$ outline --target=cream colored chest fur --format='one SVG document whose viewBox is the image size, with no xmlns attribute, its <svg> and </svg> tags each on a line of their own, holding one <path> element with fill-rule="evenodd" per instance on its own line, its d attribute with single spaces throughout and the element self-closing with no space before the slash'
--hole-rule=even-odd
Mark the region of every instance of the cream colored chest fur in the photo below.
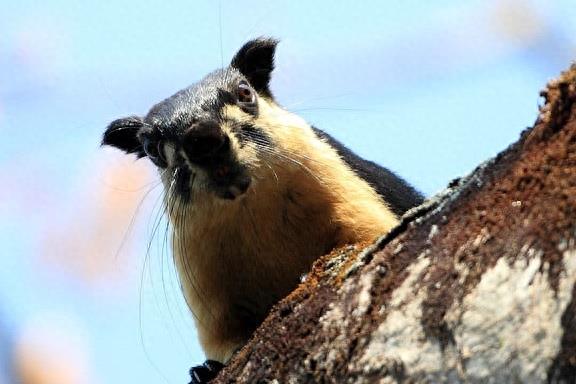
<svg viewBox="0 0 576 384">
<path fill-rule="evenodd" d="M 397 223 L 397 219 L 370 187 L 350 170 L 327 144 L 316 139 L 315 148 L 309 148 L 310 143 L 294 143 L 302 154 L 310 153 L 314 158 L 304 155 L 294 163 L 287 163 L 283 157 L 272 157 L 261 159 L 269 166 L 259 168 L 253 186 L 239 200 L 227 201 L 199 192 L 194 198 L 199 203 L 189 205 L 174 218 L 173 251 L 186 298 L 195 316 L 201 342 L 208 357 L 224 361 L 228 359 L 236 347 L 246 342 L 256 326 L 262 321 L 270 307 L 294 288 L 302 274 L 308 272 L 313 261 L 337 247 L 349 243 L 371 240 L 389 230 Z"/>
</svg>

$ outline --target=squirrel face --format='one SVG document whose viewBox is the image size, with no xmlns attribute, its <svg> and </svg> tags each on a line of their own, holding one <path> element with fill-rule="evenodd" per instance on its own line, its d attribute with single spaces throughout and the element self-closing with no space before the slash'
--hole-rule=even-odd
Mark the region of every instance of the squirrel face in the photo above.
<svg viewBox="0 0 576 384">
<path fill-rule="evenodd" d="M 196 191 L 222 199 L 233 200 L 246 192 L 254 180 L 259 174 L 267 153 L 273 152 L 274 140 L 270 125 L 266 120 L 266 112 L 274 102 L 268 86 L 273 65 L 274 52 L 277 42 L 272 39 L 258 39 L 249 42 L 240 49 L 228 67 L 213 72 L 195 84 L 180 91 L 152 107 L 145 117 L 129 117 L 116 120 L 110 124 L 104 135 L 103 144 L 111 145 L 142 157 L 147 157 L 160 169 L 166 190 L 187 202 Z"/>
</svg>

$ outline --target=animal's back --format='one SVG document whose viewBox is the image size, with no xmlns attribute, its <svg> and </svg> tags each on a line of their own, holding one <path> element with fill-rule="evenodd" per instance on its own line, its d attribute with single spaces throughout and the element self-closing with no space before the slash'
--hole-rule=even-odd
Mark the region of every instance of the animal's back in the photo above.
<svg viewBox="0 0 576 384">
<path fill-rule="evenodd" d="M 344 145 L 334 138 L 320 129 L 313 127 L 314 131 L 318 137 L 329 143 L 356 174 L 372 186 L 375 190 L 389 206 L 394 213 L 400 216 L 413 207 L 420 205 L 424 200 L 424 196 L 408 183 L 393 172 L 388 169 L 373 162 L 362 158 L 353 152 Z"/>
</svg>

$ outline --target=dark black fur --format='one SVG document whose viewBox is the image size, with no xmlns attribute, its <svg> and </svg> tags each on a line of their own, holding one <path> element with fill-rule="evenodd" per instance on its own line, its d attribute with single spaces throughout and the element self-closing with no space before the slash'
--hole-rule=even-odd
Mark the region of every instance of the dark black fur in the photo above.
<svg viewBox="0 0 576 384">
<path fill-rule="evenodd" d="M 138 138 L 138 134 L 144 124 L 141 118 L 136 116 L 127 117 L 118 119 L 109 124 L 106 130 L 101 144 L 113 146 L 122 150 L 128 153 L 135 153 L 139 158 L 145 156 L 140 140 Z"/>
<path fill-rule="evenodd" d="M 206 360 L 202 365 L 196 366 L 191 368 L 189 372 L 191 377 L 191 382 L 188 384 L 201 384 L 208 383 L 216 377 L 217 375 L 224 367 L 222 363 L 212 360 Z"/>
<path fill-rule="evenodd" d="M 328 142 L 355 173 L 373 187 L 376 192 L 388 203 L 391 210 L 396 214 L 400 216 L 409 209 L 413 207 L 421 204 L 424 200 L 423 196 L 401 178 L 389 170 L 376 164 L 376 163 L 366 160 L 357 155 L 331 136 L 317 128 L 312 127 L 317 136 Z"/>
</svg>

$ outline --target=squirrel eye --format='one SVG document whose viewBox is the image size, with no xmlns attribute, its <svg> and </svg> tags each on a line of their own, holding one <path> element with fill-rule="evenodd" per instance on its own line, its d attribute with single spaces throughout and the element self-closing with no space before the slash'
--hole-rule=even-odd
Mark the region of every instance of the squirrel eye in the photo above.
<svg viewBox="0 0 576 384">
<path fill-rule="evenodd" d="M 163 151 L 163 140 L 155 141 L 151 140 L 148 138 L 144 138 L 143 143 L 143 148 L 146 154 L 150 159 L 154 163 L 159 166 L 166 166 L 166 160 Z"/>
<path fill-rule="evenodd" d="M 143 143 L 143 148 L 147 156 L 151 158 L 155 158 L 158 157 L 158 146 L 154 143 L 148 138 L 144 138 Z"/>
<path fill-rule="evenodd" d="M 251 87 L 246 83 L 245 82 L 241 82 L 238 86 L 238 91 L 237 89 L 239 103 L 244 104 L 253 104 L 255 101 L 255 94 Z"/>
</svg>

